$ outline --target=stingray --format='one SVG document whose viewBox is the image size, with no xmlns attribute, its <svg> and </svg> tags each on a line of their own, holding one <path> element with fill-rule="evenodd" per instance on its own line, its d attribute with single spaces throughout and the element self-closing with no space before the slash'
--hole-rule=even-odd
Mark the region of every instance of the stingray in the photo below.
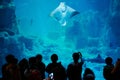
<svg viewBox="0 0 120 80">
<path fill-rule="evenodd" d="M 52 11 L 50 15 L 52 16 L 50 17 L 52 17 L 57 21 L 63 26 L 66 26 L 68 20 L 74 16 L 78 14 L 79 14 L 79 12 L 72 8 L 65 4 L 67 3 L 63 2 L 60 2 L 59 6 L 54 10 Z"/>
</svg>

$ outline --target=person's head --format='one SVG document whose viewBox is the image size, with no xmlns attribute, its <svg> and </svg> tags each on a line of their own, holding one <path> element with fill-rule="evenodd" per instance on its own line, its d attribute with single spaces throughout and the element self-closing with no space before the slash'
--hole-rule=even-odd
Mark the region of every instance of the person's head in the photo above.
<svg viewBox="0 0 120 80">
<path fill-rule="evenodd" d="M 105 60 L 105 62 L 107 65 L 111 65 L 113 60 L 112 59 L 111 57 L 107 57 Z"/>
<path fill-rule="evenodd" d="M 29 64 L 31 65 L 36 63 L 36 58 L 34 57 L 30 57 L 29 60 Z"/>
<path fill-rule="evenodd" d="M 29 65 L 31 69 L 36 69 L 37 68 L 35 64 L 36 64 L 36 58 L 34 57 L 30 57 L 29 60 Z"/>
<path fill-rule="evenodd" d="M 42 60 L 42 56 L 43 55 L 40 54 L 36 55 L 36 61 L 37 61 L 41 62 Z"/>
<path fill-rule="evenodd" d="M 85 74 L 90 74 L 94 72 L 90 69 L 90 68 L 86 68 L 85 70 Z"/>
<path fill-rule="evenodd" d="M 84 74 L 84 80 L 94 80 L 95 78 L 93 71 L 89 68 L 86 68 Z"/>
<path fill-rule="evenodd" d="M 5 58 L 8 64 L 9 63 L 13 63 L 14 57 L 15 59 L 14 55 L 10 54 L 8 54 Z"/>
<path fill-rule="evenodd" d="M 24 66 L 24 67 L 28 66 L 28 60 L 25 58 L 24 58 L 19 62 L 19 66 Z"/>
<path fill-rule="evenodd" d="M 120 61 L 120 58 L 118 58 L 117 61 Z"/>
<path fill-rule="evenodd" d="M 18 63 L 18 59 L 16 58 L 13 59 L 13 64 L 17 64 Z"/>
<path fill-rule="evenodd" d="M 78 62 L 79 58 L 79 53 L 73 53 L 72 57 L 73 57 L 74 62 Z"/>
<path fill-rule="evenodd" d="M 58 58 L 57 54 L 52 54 L 51 57 L 52 62 L 55 63 L 57 62 Z"/>
<path fill-rule="evenodd" d="M 85 80 L 94 80 L 94 75 L 92 74 L 87 74 Z"/>
</svg>

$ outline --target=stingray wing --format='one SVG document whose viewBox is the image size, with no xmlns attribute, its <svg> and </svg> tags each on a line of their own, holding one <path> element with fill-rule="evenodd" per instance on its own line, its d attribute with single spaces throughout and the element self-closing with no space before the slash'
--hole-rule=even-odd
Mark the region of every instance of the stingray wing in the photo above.
<svg viewBox="0 0 120 80">
<path fill-rule="evenodd" d="M 78 14 L 80 13 L 78 12 L 74 9 L 65 4 L 65 2 L 61 2 L 58 7 L 54 10 L 52 11 L 51 16 L 52 17 L 57 21 L 63 26 L 65 26 L 67 23 L 68 19 L 69 19 Z"/>
</svg>

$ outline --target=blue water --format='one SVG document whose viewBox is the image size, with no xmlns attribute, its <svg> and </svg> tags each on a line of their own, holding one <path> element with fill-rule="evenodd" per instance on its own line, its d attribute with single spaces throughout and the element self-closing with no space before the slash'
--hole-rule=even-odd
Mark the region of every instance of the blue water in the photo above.
<svg viewBox="0 0 120 80">
<path fill-rule="evenodd" d="M 83 73 L 85 68 L 85 67 L 89 67 L 94 70 L 96 76 L 96 80 L 104 80 L 102 74 L 103 66 L 105 65 L 104 62 L 99 61 L 97 62 L 98 58 L 96 58 L 100 53 L 101 57 L 100 60 L 104 60 L 107 56 L 111 56 L 114 60 L 115 63 L 116 59 L 120 57 L 119 53 L 120 51 L 120 31 L 119 33 L 120 27 L 120 22 L 119 24 L 120 18 L 120 5 L 119 0 L 14 0 L 15 8 L 15 12 L 17 24 L 17 26 L 16 26 L 19 30 L 19 34 L 17 34 L 13 36 L 6 36 L 8 37 L 3 36 L 6 42 L 4 45 L 0 44 L 3 48 L 1 49 L 1 53 L 0 57 L 2 57 L 1 61 L 3 65 L 5 62 L 4 58 L 7 53 L 12 53 L 20 60 L 25 57 L 25 58 L 29 58 L 30 56 L 34 56 L 40 52 L 43 56 L 43 61 L 44 61 L 46 65 L 50 62 L 50 58 L 51 54 L 55 53 L 59 55 L 59 59 L 65 67 L 72 61 L 72 53 L 76 51 L 81 51 L 82 54 L 85 61 L 85 63 L 83 66 Z M 64 19 L 67 21 L 66 25 L 62 26 L 59 22 L 49 15 L 59 6 L 60 2 L 65 2 L 67 6 L 68 6 L 80 13 L 70 18 Z M 8 48 L 4 48 L 5 45 Z M 67 13 L 66 16 L 68 15 Z"/>
</svg>

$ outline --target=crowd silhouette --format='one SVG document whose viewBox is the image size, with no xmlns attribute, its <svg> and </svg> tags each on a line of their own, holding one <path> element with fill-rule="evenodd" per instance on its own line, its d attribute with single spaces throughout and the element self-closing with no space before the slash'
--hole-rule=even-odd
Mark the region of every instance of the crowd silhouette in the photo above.
<svg viewBox="0 0 120 80">
<path fill-rule="evenodd" d="M 67 69 L 65 69 L 61 62 L 58 62 L 58 55 L 56 54 L 52 54 L 51 57 L 51 61 L 53 61 L 46 66 L 45 63 L 42 62 L 42 56 L 43 55 L 39 54 L 33 57 L 30 57 L 28 60 L 24 58 L 20 61 L 18 63 L 18 60 L 14 55 L 10 54 L 5 57 L 6 61 L 6 62 L 2 67 L 2 79 L 0 79 L 1 80 L 95 80 L 95 75 L 93 71 L 89 68 L 86 68 L 83 74 L 83 78 L 82 75 L 82 67 L 84 63 L 83 59 L 82 61 L 82 56 L 81 52 L 76 52 L 72 54 L 73 62 L 70 63 L 67 67 Z M 103 68 L 103 75 L 105 80 L 120 80 L 120 59 L 117 60 L 115 65 L 112 64 L 113 61 L 111 57 L 107 57 L 105 60 L 106 65 Z M 49 74 L 48 75 L 46 78 L 45 76 L 45 72 Z"/>
</svg>

